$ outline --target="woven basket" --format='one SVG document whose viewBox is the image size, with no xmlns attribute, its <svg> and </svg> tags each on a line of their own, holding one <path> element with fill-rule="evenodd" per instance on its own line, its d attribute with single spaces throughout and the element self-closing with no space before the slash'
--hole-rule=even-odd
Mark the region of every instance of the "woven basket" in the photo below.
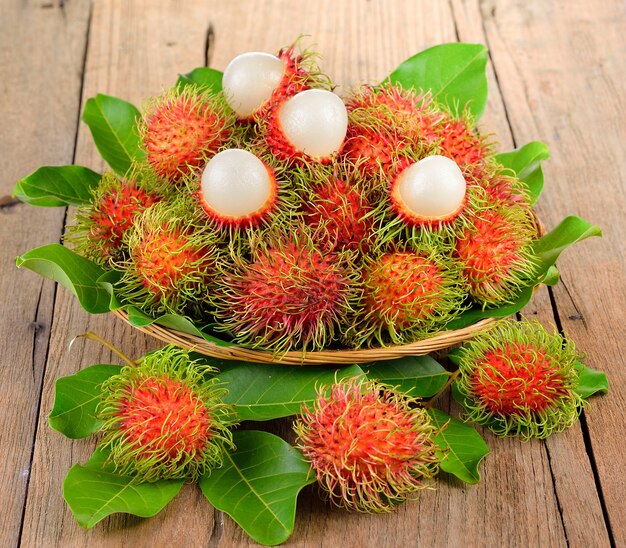
<svg viewBox="0 0 626 548">
<path fill-rule="evenodd" d="M 228 360 L 236 360 L 260 363 L 278 363 L 301 365 L 335 365 L 361 363 L 395 359 L 405 356 L 418 356 L 445 349 L 460 343 L 487 329 L 499 320 L 495 318 L 486 318 L 462 329 L 442 331 L 422 340 L 405 345 L 357 350 L 291 351 L 278 355 L 267 351 L 250 349 L 235 345 L 221 346 L 197 336 L 189 334 L 155 324 L 136 328 L 161 341 L 212 357 Z M 538 237 L 545 235 L 545 227 L 532 211 Z M 114 314 L 129 324 L 127 312 L 115 309 Z"/>
</svg>

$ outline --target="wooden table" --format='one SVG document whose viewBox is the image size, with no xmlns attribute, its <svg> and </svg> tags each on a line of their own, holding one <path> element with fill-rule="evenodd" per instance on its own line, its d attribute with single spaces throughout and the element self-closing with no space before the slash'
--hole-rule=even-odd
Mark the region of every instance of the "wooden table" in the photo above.
<svg viewBox="0 0 626 548">
<path fill-rule="evenodd" d="M 205 64 L 222 70 L 235 54 L 250 50 L 275 51 L 302 33 L 311 35 L 333 80 L 345 87 L 354 81 L 378 81 L 406 57 L 429 46 L 448 41 L 482 42 L 490 47 L 490 99 L 483 127 L 497 135 L 503 151 L 535 139 L 550 145 L 552 160 L 545 165 L 546 189 L 537 210 L 550 228 L 567 214 L 577 214 L 604 228 L 605 236 L 582 243 L 558 260 L 563 281 L 552 290 L 542 289 L 524 313 L 567 330 L 588 355 L 587 365 L 608 372 L 613 391 L 606 397 L 596 398 L 575 427 L 546 441 L 521 442 L 484 435 L 492 451 L 482 467 L 482 483 L 470 487 L 447 477 L 418 500 L 384 516 L 355 515 L 326 508 L 309 489 L 301 494 L 292 545 L 323 546 L 626 546 L 624 388 L 625 236 L 625 121 L 626 14 L 621 0 L 510 0 L 336 1 L 253 0 L 233 1 L 75 0 L 2 0 L 0 20 L 0 185 L 0 249 L 2 312 L 0 323 L 3 380 L 0 401 L 2 503 L 0 546 L 229 546 L 249 544 L 249 539 L 230 518 L 212 509 L 195 486 L 189 486 L 157 517 L 147 520 L 122 515 L 107 519 L 89 532 L 79 528 L 61 498 L 61 483 L 70 465 L 87 460 L 94 440 L 69 441 L 47 426 L 55 379 L 95 363 L 118 363 L 108 351 L 91 342 L 67 343 L 76 335 L 92 329 L 135 358 L 158 345 L 111 316 L 88 316 L 66 290 L 14 266 L 15 256 L 31 248 L 60 240 L 66 215 L 62 209 L 38 209 L 15 202 L 10 196 L 13 183 L 39 166 L 73 163 L 104 169 L 86 126 L 78 121 L 85 100 L 100 91 L 137 103 L 174 83 L 177 74 Z"/>
</svg>

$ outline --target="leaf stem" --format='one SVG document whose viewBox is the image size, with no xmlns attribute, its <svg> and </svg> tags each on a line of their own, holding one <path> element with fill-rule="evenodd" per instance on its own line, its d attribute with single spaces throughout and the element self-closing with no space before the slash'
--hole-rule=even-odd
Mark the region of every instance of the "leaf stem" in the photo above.
<svg viewBox="0 0 626 548">
<path fill-rule="evenodd" d="M 431 409 L 434 403 L 451 385 L 455 381 L 459 374 L 458 368 L 456 371 L 449 373 L 449 378 L 443 387 L 429 400 L 427 402 L 424 406 L 425 409 Z"/>
<path fill-rule="evenodd" d="M 121 359 L 127 364 L 132 367 L 137 366 L 137 363 L 123 353 L 123 352 L 101 337 L 93 332 L 90 331 L 77 336 L 70 342 L 70 349 L 74 341 L 78 338 L 83 338 L 96 341 L 119 357 Z"/>
</svg>

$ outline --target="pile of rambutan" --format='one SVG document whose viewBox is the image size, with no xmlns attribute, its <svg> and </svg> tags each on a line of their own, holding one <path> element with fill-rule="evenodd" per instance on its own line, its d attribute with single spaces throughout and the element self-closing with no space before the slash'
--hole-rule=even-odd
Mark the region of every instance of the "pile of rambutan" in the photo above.
<svg viewBox="0 0 626 548">
<path fill-rule="evenodd" d="M 511 302 L 519 289 L 532 282 L 535 266 L 532 245 L 538 234 L 525 186 L 495 160 L 492 143 L 480 133 L 469 111 L 453 111 L 434 100 L 427 90 L 406 89 L 388 82 L 375 86 L 361 84 L 340 97 L 317 65 L 317 57 L 294 44 L 274 55 L 249 51 L 233 59 L 223 74 L 221 88 L 193 84 L 179 85 L 146 102 L 138 127 L 143 161 L 135 161 L 123 177 L 108 172 L 92 191 L 93 200 L 81 206 L 67 238 L 77 251 L 106 268 L 121 272 L 113 290 L 124 304 L 136 307 L 153 318 L 166 313 L 183 315 L 201 328 L 237 344 L 275 352 L 398 345 L 423 339 L 442 330 L 469 307 L 492 308 Z"/>
<path fill-rule="evenodd" d="M 554 262 L 563 248 L 600 230 L 573 216 L 541 239 L 532 207 L 543 179 L 537 168 L 532 184 L 495 155 L 494 144 L 479 132 L 471 104 L 442 97 L 419 80 L 404 85 L 391 77 L 377 85 L 359 85 L 340 96 L 312 53 L 300 50 L 298 42 L 273 55 L 251 51 L 233 59 L 222 74 L 205 67 L 182 76 L 174 87 L 147 101 L 142 111 L 118 99 L 100 95 L 87 102 L 84 117 L 104 158 L 114 170 L 101 175 L 81 166 L 44 167 L 18 183 L 14 194 L 36 206 L 78 205 L 65 239 L 70 248 L 55 244 L 26 252 L 17 262 L 67 286 L 90 313 L 126 309 L 130 323 L 140 328 L 156 321 L 166 328 L 202 336 L 228 352 L 233 345 L 267 351 L 271 364 L 219 360 L 168 345 L 135 361 L 118 352 L 127 366 L 95 365 L 58 381 L 49 425 L 73 439 L 98 434 L 97 450 L 85 464 L 72 466 L 63 485 L 64 497 L 79 523 L 88 529 L 115 511 L 147 517 L 158 513 L 187 482 L 198 482 L 209 503 L 234 518 L 257 543 L 274 545 L 285 541 L 293 530 L 298 492 L 315 481 L 328 502 L 354 512 L 387 512 L 434 485 L 440 470 L 471 484 L 480 480 L 478 465 L 490 450 L 476 430 L 432 406 L 448 388 L 465 410 L 464 418 L 498 434 L 541 439 L 574 425 L 589 395 L 608 389 L 605 376 L 582 365 L 571 340 L 529 322 L 501 322 L 451 354 L 445 367 L 431 358 L 407 356 L 391 362 L 320 367 L 292 367 L 283 360 L 290 350 L 299 356 L 326 349 L 382 348 L 408 344 L 486 317 L 503 317 L 520 311 L 537 285 L 557 278 Z M 248 420 L 264 421 L 296 416 L 286 438 L 237 425 Z M 487 60 L 483 46 L 450 44 L 451 60 L 461 52 Z M 544 151 L 526 157 L 526 175 Z M 106 126 L 93 121 L 116 112 Z M 527 154 L 523 147 L 508 156 Z M 475 69 L 484 78 L 484 64 Z"/>
</svg>

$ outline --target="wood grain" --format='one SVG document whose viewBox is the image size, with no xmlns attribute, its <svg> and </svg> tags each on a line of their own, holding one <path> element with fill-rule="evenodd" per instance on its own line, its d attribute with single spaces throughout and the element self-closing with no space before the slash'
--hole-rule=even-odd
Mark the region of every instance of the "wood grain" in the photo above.
<svg viewBox="0 0 626 548">
<path fill-rule="evenodd" d="M 1 369 L 3 373 L 3 386 L 0 397 L 0 427 L 3 457 L 0 462 L 0 476 L 2 480 L 3 508 L 0 514 L 0 546 L 13 546 L 18 542 L 24 505 L 29 484 L 33 442 L 53 316 L 55 285 L 34 274 L 15 269 L 15 257 L 33 247 L 60 240 L 65 211 L 58 209 L 34 209 L 11 199 L 12 188 L 17 181 L 43 164 L 68 164 L 72 162 L 79 103 L 81 74 L 89 9 L 88 4 L 68 5 L 65 10 L 41 8 L 41 1 L 16 2 L 2 1 L 1 5 L 0 28 L 0 117 L 2 124 L 0 135 L 0 291 L 3 305 L 0 321 Z"/>
<path fill-rule="evenodd" d="M 76 126 L 80 104 L 97 92 L 108 93 L 138 104 L 175 82 L 176 76 L 206 62 L 221 71 L 235 54 L 249 50 L 274 51 L 306 33 L 322 56 L 322 65 L 342 92 L 358 81 L 377 82 L 409 55 L 438 43 L 457 40 L 488 43 L 493 63 L 489 68 L 490 97 L 482 128 L 496 134 L 503 150 L 537 138 L 549 143 L 554 158 L 546 167 L 546 190 L 540 204 L 540 217 L 551 227 L 567 213 L 576 213 L 607 228 L 604 241 L 588 241 L 564 255 L 559 264 L 564 282 L 551 293 L 543 289 L 524 313 L 567 329 L 589 355 L 588 365 L 608 371 L 614 387 L 624 385 L 619 349 L 623 345 L 624 265 L 624 85 L 617 69 L 624 63 L 623 30 L 626 17 L 617 0 L 585 3 L 534 0 L 366 1 L 245 0 L 241 2 L 153 0 L 95 0 L 91 9 L 87 2 L 9 4 L 11 0 L 1 0 L 0 31 L 8 46 L 0 55 L 0 114 L 23 133 L 0 133 L 1 150 L 17 151 L 11 156 L 1 156 L 0 225 L 1 294 L 14 296 L 13 314 L 0 317 L 0 339 L 9 389 L 2 394 L 2 447 L 8 454 L 0 468 L 8 492 L 0 537 L 2 545 L 47 546 L 238 546 L 254 544 L 230 518 L 212 509 L 195 486 L 189 486 L 158 516 L 147 521 L 123 515 L 109 518 L 90 531 L 80 529 L 61 498 L 62 479 L 72 464 L 87 460 L 94 440 L 69 441 L 46 426 L 56 379 L 94 363 L 117 362 L 108 351 L 81 339 L 68 349 L 71 338 L 92 329 L 133 357 L 159 345 L 110 316 L 88 316 L 68 293 L 32 275 L 13 271 L 13 257 L 26 249 L 59 239 L 64 211 L 35 209 L 2 201 L 16 179 L 43 163 L 77 163 L 100 170 L 104 168 L 85 125 Z M 608 397 L 596 399 L 581 425 L 548 440 L 525 443 L 483 434 L 492 451 L 481 468 L 482 482 L 470 487 L 444 475 L 438 487 L 387 516 L 354 515 L 328 508 L 309 487 L 301 495 L 291 546 L 561 546 L 604 546 L 625 544 L 621 441 L 625 435 L 621 412 L 625 397 L 616 389 Z M 280 435 L 289 436 L 289 420 L 266 425 Z M 458 406 L 445 400 L 440 404 L 458 416 Z M 38 35 L 38 47 L 29 46 L 30 35 Z"/>
</svg>

